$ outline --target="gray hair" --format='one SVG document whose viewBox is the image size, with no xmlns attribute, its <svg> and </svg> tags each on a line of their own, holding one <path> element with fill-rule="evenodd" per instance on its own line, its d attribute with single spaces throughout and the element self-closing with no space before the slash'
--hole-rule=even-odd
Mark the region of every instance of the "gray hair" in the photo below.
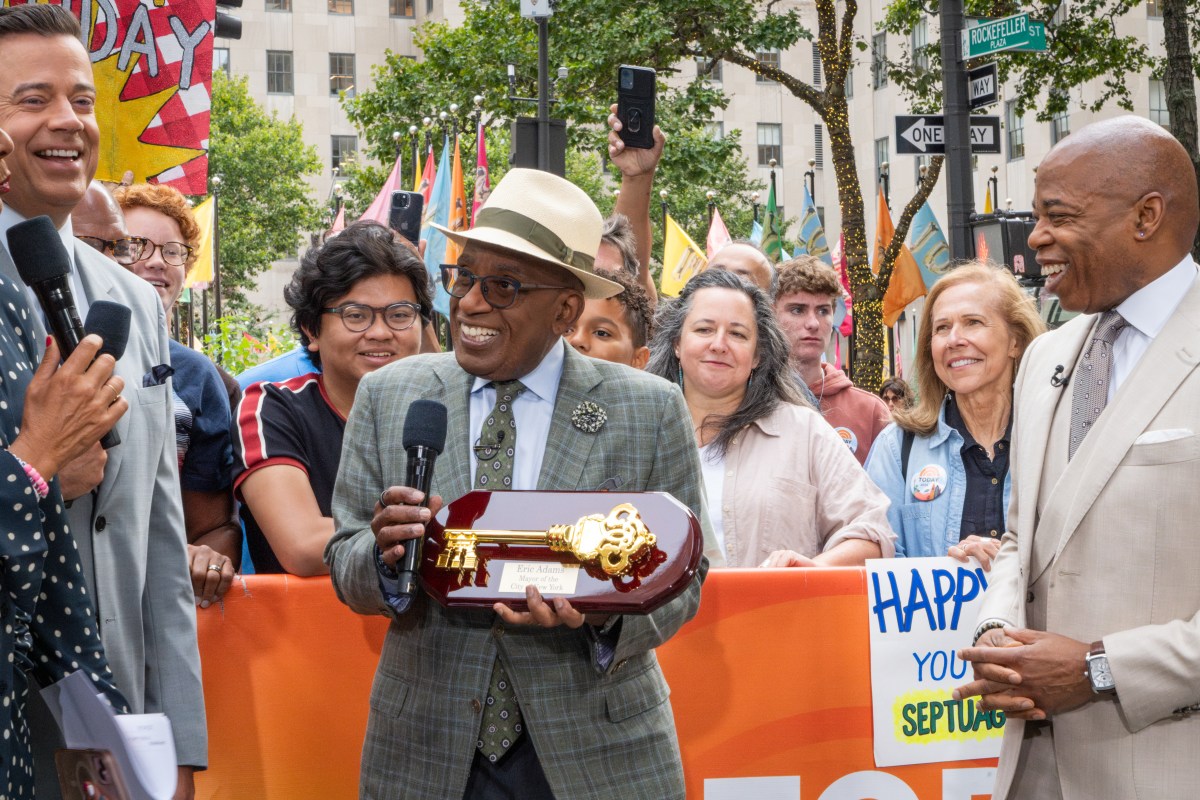
<svg viewBox="0 0 1200 800">
<path fill-rule="evenodd" d="M 789 346 L 785 335 L 776 320 L 770 299 L 767 294 L 738 275 L 724 270 L 706 270 L 690 279 L 676 299 L 661 302 L 655 317 L 650 359 L 647 371 L 681 384 L 683 380 L 681 366 L 675 351 L 697 292 L 709 288 L 724 288 L 742 292 L 750 299 L 754 310 L 756 324 L 758 365 L 751 373 L 743 399 L 736 410 L 727 416 L 706 418 L 703 424 L 720 428 L 712 443 L 723 457 L 735 435 L 747 426 L 773 412 L 781 402 L 809 406 L 797 388 L 789 360 Z"/>
<path fill-rule="evenodd" d="M 637 246 L 636 237 L 629 219 L 624 214 L 616 213 L 605 219 L 601 237 L 601 243 L 611 245 L 617 249 L 620 254 L 624 270 L 632 277 L 636 279 L 640 273 L 640 263 L 637 256 Z"/>
</svg>

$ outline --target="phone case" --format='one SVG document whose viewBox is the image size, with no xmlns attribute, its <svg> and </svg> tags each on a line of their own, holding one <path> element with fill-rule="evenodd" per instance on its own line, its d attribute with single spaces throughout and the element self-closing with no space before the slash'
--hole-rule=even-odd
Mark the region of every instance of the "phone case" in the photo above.
<svg viewBox="0 0 1200 800">
<path fill-rule="evenodd" d="M 84 750 L 70 749 L 56 750 L 55 758 L 63 800 L 132 800 L 127 788 L 115 759 L 109 751 L 89 749 Z"/>
<path fill-rule="evenodd" d="M 397 190 L 392 193 L 389 217 L 389 227 L 403 236 L 415 245 L 419 244 L 420 233 L 422 221 L 424 198 L 420 192 Z"/>
<path fill-rule="evenodd" d="M 622 124 L 622 129 L 619 134 L 627 147 L 650 149 L 654 147 L 653 132 L 655 122 L 656 72 L 650 68 L 621 65 L 618 70 L 618 108 L 617 115 Z"/>
</svg>

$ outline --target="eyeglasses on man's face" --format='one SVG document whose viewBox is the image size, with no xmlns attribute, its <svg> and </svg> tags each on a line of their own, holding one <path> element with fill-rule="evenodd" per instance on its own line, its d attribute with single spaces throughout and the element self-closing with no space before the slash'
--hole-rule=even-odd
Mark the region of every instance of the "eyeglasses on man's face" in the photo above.
<svg viewBox="0 0 1200 800">
<path fill-rule="evenodd" d="M 126 237 L 115 240 L 109 240 L 92 236 L 76 236 L 77 239 L 101 253 L 111 256 L 117 263 L 128 266 L 140 260 L 146 247 L 150 244 L 148 240 L 142 237 Z"/>
<path fill-rule="evenodd" d="M 173 266 L 185 266 L 191 258 L 195 248 L 180 242 L 170 242 L 158 244 L 148 239 L 142 239 L 146 244 L 141 256 L 134 261 L 146 260 L 152 258 L 156 249 L 161 253 L 164 262 Z"/>
<path fill-rule="evenodd" d="M 355 303 L 345 304 L 335 307 L 322 309 L 323 313 L 334 314 L 340 317 L 347 330 L 357 333 L 368 331 L 375 323 L 377 314 L 382 314 L 386 326 L 395 331 L 403 331 L 411 328 L 420 316 L 421 305 L 405 301 L 401 301 L 381 308 Z"/>
<path fill-rule="evenodd" d="M 512 306 L 521 290 L 554 289 L 558 290 L 571 288 L 566 286 L 537 284 L 522 282 L 512 278 L 501 276 L 479 276 L 460 266 L 443 264 L 440 269 L 443 287 L 453 297 L 460 299 L 466 297 L 476 283 L 479 283 L 484 300 L 494 309 L 503 309 Z"/>
</svg>

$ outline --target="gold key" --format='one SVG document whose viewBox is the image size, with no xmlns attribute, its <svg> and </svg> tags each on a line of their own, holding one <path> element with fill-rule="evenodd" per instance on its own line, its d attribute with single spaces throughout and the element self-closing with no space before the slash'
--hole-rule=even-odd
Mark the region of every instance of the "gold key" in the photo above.
<svg viewBox="0 0 1200 800">
<path fill-rule="evenodd" d="M 582 517 L 574 525 L 555 525 L 545 531 L 515 531 L 456 529 L 444 529 L 444 546 L 437 560 L 437 568 L 460 570 L 460 578 L 466 573 L 473 573 L 478 565 L 477 545 L 481 543 L 538 545 L 547 546 L 551 551 L 570 554 L 582 564 L 595 566 L 609 576 L 620 577 L 630 573 L 634 567 L 652 552 L 657 538 L 644 524 L 637 509 L 631 503 L 623 503 L 613 508 L 607 516 L 596 514 Z"/>
</svg>

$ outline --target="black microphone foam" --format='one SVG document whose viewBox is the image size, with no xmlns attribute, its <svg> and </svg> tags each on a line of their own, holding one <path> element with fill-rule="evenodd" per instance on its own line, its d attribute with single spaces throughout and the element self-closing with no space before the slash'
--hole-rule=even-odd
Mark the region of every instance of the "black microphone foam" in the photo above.
<svg viewBox="0 0 1200 800">
<path fill-rule="evenodd" d="M 444 449 L 447 425 L 447 411 L 444 405 L 436 401 L 421 399 L 415 401 L 410 405 L 404 425 L 402 443 L 405 450 L 417 447 L 425 447 L 440 455 Z"/>
<path fill-rule="evenodd" d="M 108 354 L 118 361 L 125 351 L 129 337 L 131 317 L 131 310 L 125 305 L 110 301 L 95 301 L 90 307 L 84 329 L 86 334 L 96 334 L 102 338 L 103 344 L 98 354 Z"/>
<path fill-rule="evenodd" d="M 71 267 L 70 257 L 57 230 L 49 218 L 43 215 L 15 224 L 7 233 L 10 255 L 22 280 L 29 286 L 69 275 Z"/>
</svg>

